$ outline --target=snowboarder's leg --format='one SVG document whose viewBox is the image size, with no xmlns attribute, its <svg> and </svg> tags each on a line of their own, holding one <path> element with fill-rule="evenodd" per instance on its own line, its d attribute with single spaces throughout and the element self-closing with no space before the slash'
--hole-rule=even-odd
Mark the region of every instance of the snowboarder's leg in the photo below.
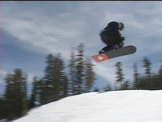
<svg viewBox="0 0 162 122">
<path fill-rule="evenodd" d="M 108 35 L 103 33 L 101 36 L 101 38 L 102 42 L 106 44 L 107 46 L 100 50 L 99 53 L 99 54 L 113 50 L 113 46 L 112 41 L 113 43 L 111 36 Z"/>
<path fill-rule="evenodd" d="M 112 46 L 107 46 L 105 47 L 99 51 L 99 54 L 110 51 L 111 51 L 115 48 Z"/>
<path fill-rule="evenodd" d="M 124 47 L 124 45 L 123 41 L 122 41 L 118 43 L 113 46 L 115 50 L 116 49 Z"/>
<path fill-rule="evenodd" d="M 124 44 L 122 40 L 121 42 L 114 45 L 109 45 L 105 47 L 99 51 L 99 54 L 110 51 L 115 50 L 119 48 L 121 48 L 125 45 Z"/>
</svg>

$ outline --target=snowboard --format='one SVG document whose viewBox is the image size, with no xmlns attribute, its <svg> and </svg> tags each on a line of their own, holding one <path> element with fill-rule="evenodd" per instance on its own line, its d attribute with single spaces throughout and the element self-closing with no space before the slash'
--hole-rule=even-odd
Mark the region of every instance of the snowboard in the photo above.
<svg viewBox="0 0 162 122">
<path fill-rule="evenodd" d="M 136 47 L 132 45 L 128 45 L 130 46 L 126 46 L 112 51 L 110 51 L 100 54 L 92 56 L 93 59 L 97 62 L 101 62 L 114 58 L 126 55 L 132 54 L 136 52 Z"/>
</svg>

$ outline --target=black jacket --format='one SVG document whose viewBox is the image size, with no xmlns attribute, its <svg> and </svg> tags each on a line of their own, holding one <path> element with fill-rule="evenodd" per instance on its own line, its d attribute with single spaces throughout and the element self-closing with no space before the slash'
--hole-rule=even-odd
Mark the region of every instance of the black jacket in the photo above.
<svg viewBox="0 0 162 122">
<path fill-rule="evenodd" d="M 111 22 L 104 28 L 105 30 L 113 33 L 114 32 L 119 32 L 119 23 L 114 21 L 112 22 Z"/>
<path fill-rule="evenodd" d="M 101 38 L 102 41 L 108 45 L 115 45 L 116 43 L 121 42 L 122 37 L 121 36 L 120 32 L 119 31 L 119 23 L 114 21 L 112 22 L 111 22 L 102 30 L 100 34 Z"/>
</svg>

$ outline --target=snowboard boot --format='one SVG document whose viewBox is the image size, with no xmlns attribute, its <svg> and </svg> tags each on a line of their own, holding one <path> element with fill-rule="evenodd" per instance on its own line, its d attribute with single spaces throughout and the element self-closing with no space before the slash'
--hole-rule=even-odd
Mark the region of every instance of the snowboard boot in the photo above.
<svg viewBox="0 0 162 122">
<path fill-rule="evenodd" d="M 99 53 L 100 54 L 104 53 L 105 51 L 104 50 L 100 50 Z"/>
<path fill-rule="evenodd" d="M 114 47 L 112 46 L 107 46 L 103 48 L 103 49 L 99 51 L 99 54 L 111 51 L 115 50 L 114 49 Z"/>
<path fill-rule="evenodd" d="M 123 47 L 124 45 L 123 41 L 119 43 L 118 43 L 112 47 L 114 47 L 114 50 L 118 49 Z"/>
</svg>

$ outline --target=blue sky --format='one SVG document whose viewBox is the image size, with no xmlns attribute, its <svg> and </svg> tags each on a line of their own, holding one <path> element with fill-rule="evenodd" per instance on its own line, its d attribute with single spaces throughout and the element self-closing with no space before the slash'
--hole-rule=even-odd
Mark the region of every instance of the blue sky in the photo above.
<svg viewBox="0 0 162 122">
<path fill-rule="evenodd" d="M 50 53 L 55 54 L 59 52 L 62 53 L 62 57 L 66 63 L 68 62 L 71 50 L 71 48 L 76 47 L 82 42 L 85 46 L 85 56 L 91 58 L 91 56 L 97 54 L 99 50 L 105 46 L 100 40 L 99 33 L 109 22 L 114 21 L 123 22 L 125 25 L 125 30 L 121 34 L 126 38 L 125 45 L 133 45 L 137 47 L 137 51 L 135 54 L 116 58 L 101 63 L 97 63 L 93 61 L 97 79 L 97 86 L 101 87 L 109 82 L 114 83 L 116 77 L 115 72 L 116 70 L 114 66 L 116 62 L 121 61 L 123 65 L 124 74 L 126 79 L 132 79 L 133 71 L 132 67 L 134 62 L 138 62 L 139 72 L 144 72 L 141 61 L 144 56 L 148 57 L 153 64 L 151 70 L 156 71 L 160 65 L 160 62 L 162 58 L 162 8 L 162 1 L 87 1 L 22 1 L 2 1 L 1 4 L 1 79 L 2 91 L 4 88 L 4 78 L 7 72 L 12 72 L 14 68 L 21 68 L 24 72 L 28 74 L 28 79 L 30 83 L 34 75 L 42 77 L 44 68 L 46 67 L 45 61 L 46 55 Z"/>
</svg>

